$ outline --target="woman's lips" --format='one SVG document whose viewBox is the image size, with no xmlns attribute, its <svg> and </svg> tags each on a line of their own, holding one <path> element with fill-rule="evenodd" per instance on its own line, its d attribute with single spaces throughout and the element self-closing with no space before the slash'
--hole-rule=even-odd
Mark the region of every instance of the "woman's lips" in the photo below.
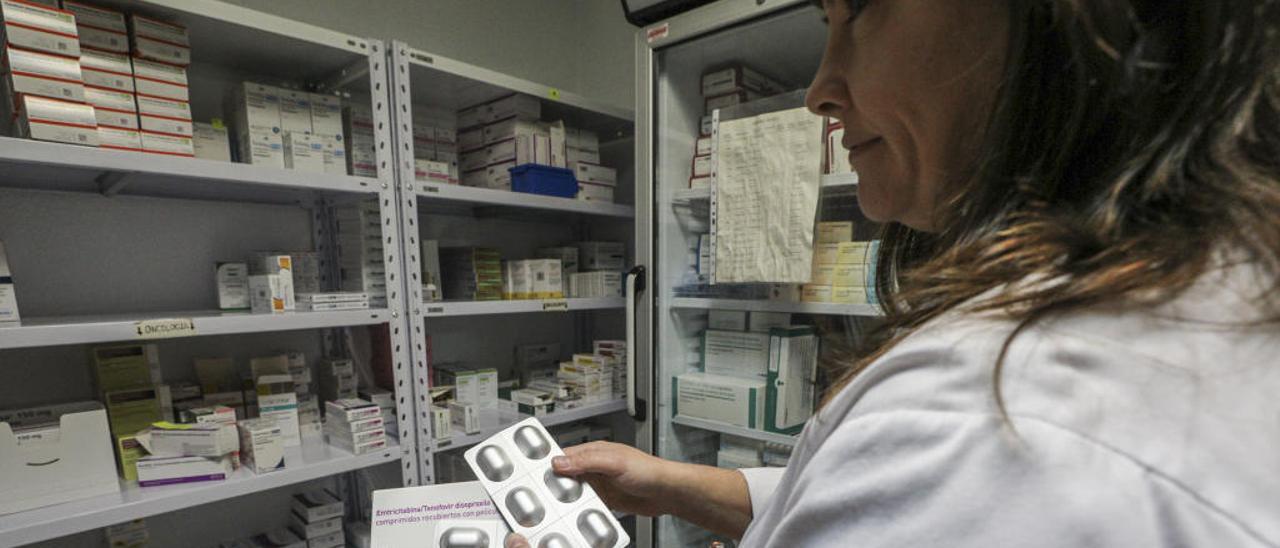
<svg viewBox="0 0 1280 548">
<path fill-rule="evenodd" d="M 878 138 L 873 138 L 859 143 L 848 148 L 849 152 L 848 156 L 851 163 L 855 161 L 857 157 L 865 153 L 870 149 L 882 142 L 882 139 Z"/>
</svg>

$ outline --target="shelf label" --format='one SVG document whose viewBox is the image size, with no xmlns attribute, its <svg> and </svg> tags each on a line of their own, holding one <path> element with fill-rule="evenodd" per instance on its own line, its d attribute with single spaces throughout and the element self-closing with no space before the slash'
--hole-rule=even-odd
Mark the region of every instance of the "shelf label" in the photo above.
<svg viewBox="0 0 1280 548">
<path fill-rule="evenodd" d="M 554 300 L 546 300 L 542 301 L 542 311 L 568 311 L 569 309 L 568 301 L 565 299 L 556 299 Z"/>
<path fill-rule="evenodd" d="M 189 318 L 176 318 L 172 319 L 164 319 L 144 320 L 135 322 L 136 339 L 157 339 L 192 336 L 196 335 L 196 328 L 193 320 Z"/>
<path fill-rule="evenodd" d="M 652 43 L 657 40 L 665 38 L 669 35 L 670 27 L 669 22 L 665 22 L 658 26 L 651 28 L 646 31 L 647 42 Z"/>
<path fill-rule="evenodd" d="M 428 306 L 426 309 L 426 315 L 439 315 L 445 313 L 445 306 Z"/>
</svg>

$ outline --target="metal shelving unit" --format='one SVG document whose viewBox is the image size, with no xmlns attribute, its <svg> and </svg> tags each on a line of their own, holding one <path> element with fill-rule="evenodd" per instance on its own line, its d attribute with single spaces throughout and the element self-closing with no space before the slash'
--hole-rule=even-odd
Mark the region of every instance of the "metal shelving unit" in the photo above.
<svg viewBox="0 0 1280 548">
<path fill-rule="evenodd" d="M 727 310 L 758 312 L 779 312 L 801 314 L 873 317 L 882 315 L 878 306 L 869 304 L 843 304 L 794 302 L 708 298 L 694 298 L 680 297 L 671 299 L 670 307 L 674 309 Z"/>
<path fill-rule="evenodd" d="M 753 429 L 745 428 L 725 423 L 680 415 L 674 415 L 671 420 L 673 424 L 717 432 L 750 439 L 793 447 L 797 441 L 797 436 L 793 435 L 780 434 Z"/>
<path fill-rule="evenodd" d="M 318 93 L 331 93 L 370 104 L 376 126 L 378 177 L 306 173 L 258 166 L 89 148 L 0 137 L 0 189 L 43 204 L 64 199 L 84 207 L 87 200 L 157 200 L 127 207 L 164 209 L 169 203 L 185 211 L 205 207 L 230 219 L 239 219 L 227 208 L 240 207 L 278 216 L 289 225 L 288 236 L 268 235 L 267 241 L 298 241 L 303 233 L 321 255 L 322 283 L 333 282 L 336 255 L 330 215 L 334 207 L 373 197 L 380 203 L 383 236 L 391 245 L 402 240 L 393 155 L 386 51 L 382 41 L 356 37 L 219 2 L 200 0 L 95 0 L 93 4 L 179 23 L 189 28 L 195 61 L 189 70 L 192 107 L 197 121 L 223 116 L 224 95 L 231 84 L 243 81 L 283 84 Z M 86 312 L 36 306 L 19 326 L 0 328 L 0 352 L 59 352 L 58 346 L 137 340 L 139 321 L 188 320 L 190 328 L 178 331 L 187 340 L 164 344 L 212 344 L 191 339 L 222 335 L 253 337 L 260 333 L 307 332 L 326 349 L 345 346 L 342 328 L 385 325 L 388 333 L 382 353 L 390 357 L 399 412 L 399 440 L 383 451 L 357 457 L 312 438 L 288 452 L 285 470 L 256 476 L 243 469 L 226 481 L 144 489 L 127 482 L 118 495 L 81 500 L 0 516 L 0 545 L 17 545 L 57 538 L 117 523 L 397 462 L 395 483 L 414 486 L 420 482 L 417 453 L 421 446 L 412 405 L 414 396 L 400 246 L 387 245 L 384 256 L 387 266 L 387 308 L 365 310 L 261 315 L 204 310 L 147 310 L 132 312 L 118 304 Z M 189 226 L 184 229 L 212 241 L 181 252 L 208 259 L 247 244 L 218 245 L 218 238 L 234 237 Z M 7 242 L 16 274 L 24 270 L 14 256 L 42 257 L 45 270 L 57 266 L 38 244 L 11 235 Z M 102 295 L 102 303 L 132 302 L 112 295 Z M 260 224 L 243 223 L 234 234 L 245 234 Z M 18 278 L 19 303 L 23 303 L 23 280 Z M 91 277 L 96 273 L 85 269 L 77 275 Z M 156 290 L 181 286 L 177 281 Z M 101 202 L 106 209 L 119 202 Z"/>
<path fill-rule="evenodd" d="M 619 169 L 620 179 L 630 171 L 633 118 L 632 111 L 413 48 L 395 41 L 390 46 L 396 163 L 399 185 L 404 261 L 414 378 L 419 395 L 414 401 L 419 422 L 419 439 L 432 439 L 429 418 L 431 401 L 425 395 L 430 372 L 428 358 L 432 344 L 428 344 L 428 321 L 439 322 L 453 318 L 557 311 L 610 313 L 624 309 L 622 299 L 570 299 L 547 301 L 425 302 L 420 272 L 419 247 L 428 222 L 444 218 L 510 221 L 535 232 L 535 226 L 571 229 L 575 237 L 617 238 L 631 244 L 636 209 L 628 203 L 613 204 L 415 181 L 412 112 L 415 104 L 457 110 L 517 92 L 541 98 L 543 120 L 564 120 L 567 125 L 593 130 L 600 135 L 602 154 L 616 148 L 621 153 L 628 169 Z M 619 402 L 610 402 L 601 406 L 590 406 L 545 417 L 543 421 L 571 421 L 620 411 Z M 430 451 L 420 451 L 418 465 L 424 483 L 433 483 L 433 452 L 443 448 L 437 445 Z M 587 321 L 574 314 L 576 340 L 593 328 Z M 617 194 L 620 199 L 630 200 L 631 188 L 620 183 Z M 481 439 L 478 435 L 451 439 L 448 447 L 455 447 L 472 438 Z M 549 316 L 539 313 L 539 323 Z"/>
<path fill-rule="evenodd" d="M 620 412 L 626 409 L 625 401 L 616 400 L 605 402 L 585 405 L 577 408 L 553 412 L 538 418 L 547 427 L 570 423 Z M 435 441 L 433 451 L 451 450 L 476 444 L 506 428 L 509 424 L 502 424 L 496 427 L 483 429 L 479 433 L 470 434 L 460 433 L 455 430 L 453 436 L 447 439 Z"/>
<path fill-rule="evenodd" d="M 576 311 L 622 309 L 626 306 L 623 298 L 570 298 L 568 299 L 478 301 L 448 301 L 423 303 L 424 313 L 427 317 L 473 316 L 480 315 L 569 312 Z"/>
<path fill-rule="evenodd" d="M 43 541 L 79 532 L 258 492 L 402 460 L 401 449 L 391 444 L 383 451 L 362 455 L 355 455 L 325 444 L 320 440 L 311 440 L 300 448 L 286 449 L 286 467 L 280 471 L 258 476 L 243 468 L 224 481 L 143 488 L 131 486 L 116 494 L 79 500 L 59 505 L 0 516 L 0 542 L 9 547 Z"/>
</svg>

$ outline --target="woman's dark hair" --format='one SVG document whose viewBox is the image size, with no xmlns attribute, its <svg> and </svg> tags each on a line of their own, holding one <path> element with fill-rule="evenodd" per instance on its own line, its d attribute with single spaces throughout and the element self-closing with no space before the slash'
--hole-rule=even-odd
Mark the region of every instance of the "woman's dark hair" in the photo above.
<svg viewBox="0 0 1280 548">
<path fill-rule="evenodd" d="M 1224 250 L 1265 270 L 1270 287 L 1259 288 L 1259 295 L 1280 296 L 1280 115 L 1276 73 L 1280 59 L 1280 2 L 1273 0 L 1010 0 L 1010 38 L 1003 84 L 983 134 L 984 144 L 968 180 L 951 182 L 937 210 L 938 233 L 923 233 L 895 223 L 884 227 L 875 281 L 886 317 L 867 357 L 843 369 L 832 393 L 908 334 L 946 311 L 965 305 L 980 311 L 1000 311 L 1017 322 L 995 367 L 996 383 L 1008 344 L 1024 329 L 1049 316 L 1097 306 L 1148 306 L 1172 300 L 1214 266 Z"/>
</svg>

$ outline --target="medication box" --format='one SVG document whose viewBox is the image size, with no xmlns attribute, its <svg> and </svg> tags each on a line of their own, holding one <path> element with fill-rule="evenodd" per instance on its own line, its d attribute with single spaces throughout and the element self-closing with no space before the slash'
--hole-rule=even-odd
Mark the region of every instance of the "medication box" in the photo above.
<svg viewBox="0 0 1280 548">
<path fill-rule="evenodd" d="M 218 458 L 196 457 L 158 457 L 152 456 L 140 458 L 136 463 L 139 487 L 145 487 L 208 481 L 220 481 L 229 478 L 234 468 L 231 455 Z"/>
<path fill-rule="evenodd" d="M 195 157 L 209 160 L 227 162 L 231 162 L 230 143 L 228 132 L 225 126 L 198 122 L 194 122 L 193 127 L 193 145 Z"/>
<path fill-rule="evenodd" d="M 741 331 L 722 331 L 709 329 L 704 333 L 703 352 L 703 367 L 705 372 L 710 374 L 741 377 L 751 379 L 761 379 L 765 378 L 769 348 L 769 335 L 765 333 L 756 333 Z M 742 325 L 745 329 L 745 317 Z"/>
<path fill-rule="evenodd" d="M 764 418 L 766 383 L 764 379 L 754 380 L 701 373 L 687 373 L 673 377 L 673 414 L 716 421 L 752 429 L 762 429 Z"/>
<path fill-rule="evenodd" d="M 279 275 L 268 274 L 249 276 L 249 282 L 251 309 L 253 313 L 285 313 L 285 299 L 284 286 Z"/>
<path fill-rule="evenodd" d="M 369 419 L 376 419 L 381 420 L 381 410 L 378 406 L 367 401 L 356 398 L 346 398 L 326 402 L 326 419 L 341 421 L 350 424 Z"/>
<path fill-rule="evenodd" d="M 20 95 L 17 100 L 18 118 L 18 137 L 40 140 L 97 147 L 100 142 L 97 132 L 97 124 L 93 106 L 30 95 Z"/>
<path fill-rule="evenodd" d="M 81 55 L 82 59 L 89 52 L 87 48 L 92 48 L 101 52 L 127 53 L 129 48 L 126 19 L 123 13 L 67 0 L 62 0 L 62 8 L 74 14 L 79 43 L 82 47 Z"/>
<path fill-rule="evenodd" d="M 314 173 L 325 173 L 325 163 L 324 158 L 325 150 L 323 142 L 318 136 L 297 132 L 289 132 L 284 135 L 283 141 L 285 168 Z"/>
<path fill-rule="evenodd" d="M 148 453 L 154 456 L 195 456 L 218 457 L 240 450 L 239 439 L 235 425 L 212 422 L 189 424 L 177 424 L 166 422 L 158 422 L 136 436 Z"/>
<path fill-rule="evenodd" d="M 216 281 L 219 309 L 226 310 L 249 309 L 251 304 L 250 295 L 251 295 L 248 270 L 248 264 L 240 262 L 223 262 L 216 265 Z"/>
<path fill-rule="evenodd" d="M 133 64 L 134 84 L 136 92 L 139 96 L 160 98 L 184 102 L 189 102 L 189 95 L 187 71 L 182 67 L 140 59 L 134 59 Z"/>
<path fill-rule="evenodd" d="M 292 511 L 306 523 L 313 523 L 342 517 L 345 511 L 343 501 L 326 489 L 317 489 L 296 494 L 292 498 Z"/>
<path fill-rule="evenodd" d="M 119 487 L 106 413 L 99 402 L 83 402 L 0 412 L 0 494 L 0 515 L 96 496 L 118 493 Z"/>
<path fill-rule="evenodd" d="M 80 56 L 80 49 L 74 15 L 70 12 L 22 0 L 1 0 L 0 5 L 0 17 L 3 21 L 3 42 L 9 46 L 46 52 L 73 58 Z"/>
<path fill-rule="evenodd" d="M 285 468 L 284 451 L 284 444 L 280 426 L 276 421 L 265 418 L 257 418 L 239 422 L 236 426 L 239 431 L 241 450 L 240 455 L 241 463 L 256 474 L 267 473 Z"/>
<path fill-rule="evenodd" d="M 3 71 L 7 72 L 8 84 L 12 94 L 27 94 L 79 102 L 83 102 L 85 89 L 80 64 L 74 59 L 8 47 L 4 47 Z"/>
<path fill-rule="evenodd" d="M 188 33 L 185 27 L 133 14 L 130 17 L 130 25 L 134 54 L 138 57 L 185 66 L 191 64 L 191 54 Z"/>
<path fill-rule="evenodd" d="M 142 151 L 141 136 L 137 130 L 117 128 L 100 125 L 97 131 L 100 141 L 100 148 L 131 151 L 138 152 Z"/>
<path fill-rule="evenodd" d="M 372 511 L 372 546 L 380 548 L 443 548 L 457 546 L 480 548 L 501 548 L 509 530 L 484 488 L 477 480 L 437 485 L 377 490 L 373 492 Z M 463 519 L 457 519 L 431 512 L 422 514 L 422 519 L 397 519 L 405 508 L 467 508 L 472 515 Z"/>
<path fill-rule="evenodd" d="M 0 324 L 19 321 L 20 317 L 17 303 L 15 285 L 11 274 L 3 241 L 0 241 Z"/>
</svg>

